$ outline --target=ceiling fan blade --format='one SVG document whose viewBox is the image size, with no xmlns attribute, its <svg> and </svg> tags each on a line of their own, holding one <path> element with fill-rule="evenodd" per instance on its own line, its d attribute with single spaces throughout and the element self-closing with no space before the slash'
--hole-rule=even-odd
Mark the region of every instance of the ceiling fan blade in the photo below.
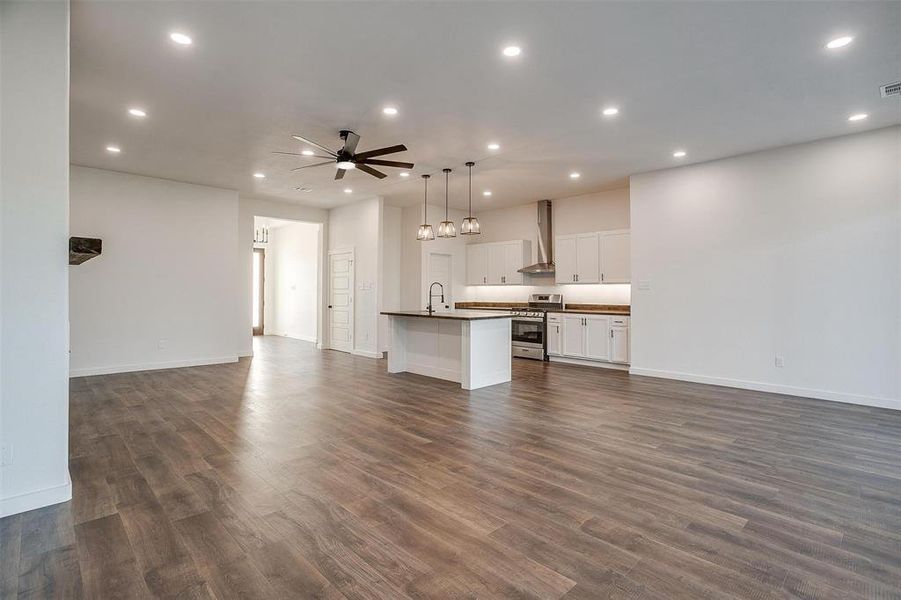
<svg viewBox="0 0 901 600">
<path fill-rule="evenodd" d="M 330 159 L 335 158 L 330 156 L 317 155 L 313 154 L 306 154 L 290 152 L 274 151 L 270 153 L 282 155 L 299 156 L 314 158 L 321 158 Z"/>
<path fill-rule="evenodd" d="M 401 144 L 393 146 L 378 149 L 367 151 L 354 155 L 354 159 L 357 160 L 378 156 L 399 152 L 406 151 L 407 149 L 405 145 Z"/>
<path fill-rule="evenodd" d="M 359 135 L 351 131 L 347 131 L 347 134 L 345 138 L 345 142 L 343 150 L 348 154 L 353 155 L 360 139 Z"/>
<path fill-rule="evenodd" d="M 333 164 L 333 161 L 329 161 L 323 162 L 307 165 L 302 166 L 292 169 L 292 171 L 295 171 L 308 168 L 321 166 L 329 164 Z"/>
<path fill-rule="evenodd" d="M 380 179 L 383 179 L 387 177 L 387 175 L 362 163 L 355 163 L 357 169 Z"/>
<path fill-rule="evenodd" d="M 297 140 L 320 149 L 325 152 L 329 155 L 335 157 L 338 155 L 336 153 L 324 146 L 298 135 L 292 135 L 293 138 Z"/>
<path fill-rule="evenodd" d="M 414 164 L 405 162 L 391 161 L 376 159 L 364 159 L 361 162 L 360 160 L 356 161 L 357 165 L 363 164 L 376 165 L 401 168 L 410 169 L 414 168 Z"/>
<path fill-rule="evenodd" d="M 338 169 L 335 176 L 335 180 L 338 180 L 343 179 L 344 175 L 345 175 L 346 171 L 345 169 Z"/>
</svg>

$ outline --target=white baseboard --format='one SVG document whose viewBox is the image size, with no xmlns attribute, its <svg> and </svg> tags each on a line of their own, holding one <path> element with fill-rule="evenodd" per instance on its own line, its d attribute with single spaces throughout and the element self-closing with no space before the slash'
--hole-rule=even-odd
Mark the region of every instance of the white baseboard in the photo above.
<svg viewBox="0 0 901 600">
<path fill-rule="evenodd" d="M 316 336 L 308 336 L 296 334 L 293 334 L 289 332 L 275 332 L 277 333 L 267 334 L 268 335 L 276 335 L 293 339 L 315 343 L 317 342 Z"/>
<path fill-rule="evenodd" d="M 901 410 L 901 400 L 824 390 L 753 381 L 725 378 L 672 371 L 632 367 L 629 372 L 634 375 L 638 375 L 677 380 L 781 394 L 882 408 Z"/>
<path fill-rule="evenodd" d="M 70 369 L 69 378 L 79 377 L 143 371 L 178 368 L 238 362 L 238 355 L 232 355 L 223 357 L 205 358 L 163 362 L 125 365 L 115 365 L 100 367 L 96 367 L 77 369 Z"/>
<path fill-rule="evenodd" d="M 613 363 L 600 361 L 579 359 L 559 356 L 549 356 L 549 361 L 570 364 L 600 368 L 605 368 L 614 370 L 629 371 L 629 365 L 617 363 Z"/>
<path fill-rule="evenodd" d="M 384 354 L 380 352 L 377 352 L 365 350 L 353 349 L 350 354 L 376 359 L 380 359 L 384 358 Z"/>
<path fill-rule="evenodd" d="M 72 499 L 72 485 L 67 472 L 66 480 L 64 484 L 0 499 L 0 518 L 68 501 Z"/>
</svg>

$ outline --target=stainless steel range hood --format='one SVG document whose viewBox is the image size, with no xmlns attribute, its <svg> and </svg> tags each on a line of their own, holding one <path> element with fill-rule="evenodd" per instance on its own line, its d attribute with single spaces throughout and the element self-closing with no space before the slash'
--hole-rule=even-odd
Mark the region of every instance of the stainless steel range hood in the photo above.
<svg viewBox="0 0 901 600">
<path fill-rule="evenodd" d="M 542 200 L 537 203 L 537 218 L 538 262 L 518 270 L 517 272 L 536 275 L 551 274 L 555 274 L 555 265 L 553 259 L 552 202 L 549 200 Z"/>
</svg>

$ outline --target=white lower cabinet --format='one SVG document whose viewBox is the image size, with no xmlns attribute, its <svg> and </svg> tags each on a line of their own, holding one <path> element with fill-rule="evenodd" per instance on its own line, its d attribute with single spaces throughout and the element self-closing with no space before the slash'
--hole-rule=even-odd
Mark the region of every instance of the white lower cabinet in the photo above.
<svg viewBox="0 0 901 600">
<path fill-rule="evenodd" d="M 584 357 L 588 359 L 605 361 L 609 360 L 610 352 L 610 320 L 609 316 L 592 315 L 585 315 L 585 350 Z"/>
<path fill-rule="evenodd" d="M 565 314 L 562 319 L 563 323 L 561 345 L 561 353 L 563 356 L 576 357 L 585 357 L 585 332 L 584 319 L 583 315 L 577 315 Z"/>
<path fill-rule="evenodd" d="M 556 356 L 590 361 L 629 364 L 629 317 L 571 313 L 549 313 L 547 327 L 547 352 L 549 356 Z"/>
<path fill-rule="evenodd" d="M 562 336 L 561 332 L 562 326 L 562 322 L 560 318 L 555 316 L 549 315 L 548 317 L 546 334 L 547 338 L 547 354 L 550 356 L 561 356 L 561 342 Z"/>
</svg>

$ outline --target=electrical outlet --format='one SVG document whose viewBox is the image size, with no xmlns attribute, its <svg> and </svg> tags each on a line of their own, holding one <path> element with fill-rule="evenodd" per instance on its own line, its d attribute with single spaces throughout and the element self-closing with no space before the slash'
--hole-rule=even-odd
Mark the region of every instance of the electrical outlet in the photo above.
<svg viewBox="0 0 901 600">
<path fill-rule="evenodd" d="M 161 350 L 165 350 L 167 346 L 167 340 L 163 339 L 162 339 L 158 341 L 158 349 Z"/>
<path fill-rule="evenodd" d="M 0 466 L 6 466 L 12 464 L 13 460 L 13 449 L 12 444 L 4 444 L 0 446 Z"/>
<path fill-rule="evenodd" d="M 784 368 L 785 364 L 784 363 L 784 358 L 781 354 L 776 354 L 775 357 L 775 367 L 778 368 Z"/>
</svg>

